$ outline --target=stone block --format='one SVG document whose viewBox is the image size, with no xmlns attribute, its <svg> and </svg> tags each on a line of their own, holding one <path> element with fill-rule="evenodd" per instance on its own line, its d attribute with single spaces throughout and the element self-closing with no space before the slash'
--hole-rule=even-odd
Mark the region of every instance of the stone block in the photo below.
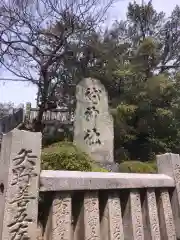
<svg viewBox="0 0 180 240">
<path fill-rule="evenodd" d="M 114 173 L 94 172 L 90 172 L 68 171 L 60 171 L 42 170 L 40 177 L 41 184 L 40 191 L 64 191 L 87 190 L 111 189 L 117 189 L 140 188 L 148 188 L 169 187 L 174 187 L 174 180 L 169 176 L 162 174 L 144 174 L 122 173 Z"/>
<path fill-rule="evenodd" d="M 23 131 L 22 131 L 16 129 L 3 136 L 2 148 L 0 166 L 0 186 L 1 186 L 0 203 L 0 240 L 14 240 L 27 239 L 32 240 L 36 239 L 37 235 L 38 204 L 39 181 L 40 169 L 41 140 L 41 134 Z"/>
</svg>

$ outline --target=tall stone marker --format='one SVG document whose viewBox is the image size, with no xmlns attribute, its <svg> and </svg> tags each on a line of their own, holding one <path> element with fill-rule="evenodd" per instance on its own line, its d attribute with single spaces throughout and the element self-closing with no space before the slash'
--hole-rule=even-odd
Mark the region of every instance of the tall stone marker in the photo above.
<svg viewBox="0 0 180 240">
<path fill-rule="evenodd" d="M 40 164 L 41 142 L 41 133 L 35 133 L 14 129 L 14 130 L 3 136 L 2 148 L 0 166 L 0 240 L 21 240 L 26 239 L 33 240 L 37 239 L 37 230 L 38 208 L 38 194 L 39 184 Z"/>
<path fill-rule="evenodd" d="M 76 107 L 74 123 L 74 143 L 78 146 L 84 151 L 90 154 L 92 158 L 98 162 L 103 163 L 112 163 L 114 160 L 113 154 L 114 138 L 113 121 L 112 117 L 109 112 L 108 103 L 108 96 L 104 86 L 98 80 L 90 78 L 85 78 L 77 85 L 76 90 Z"/>
</svg>

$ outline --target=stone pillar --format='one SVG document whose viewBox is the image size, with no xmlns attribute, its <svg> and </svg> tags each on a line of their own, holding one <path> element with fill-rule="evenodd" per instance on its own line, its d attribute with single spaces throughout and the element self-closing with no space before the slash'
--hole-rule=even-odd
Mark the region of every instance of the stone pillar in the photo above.
<svg viewBox="0 0 180 240">
<path fill-rule="evenodd" d="M 26 103 L 26 113 L 25 114 L 27 119 L 30 120 L 31 107 L 31 103 L 27 102 L 29 103 Z"/>
<path fill-rule="evenodd" d="M 98 193 L 95 191 L 88 191 L 90 192 L 86 192 L 84 198 L 84 234 L 85 232 L 84 240 L 89 240 L 91 239 L 100 240 L 100 227 L 99 210 L 99 206 Z"/>
<path fill-rule="evenodd" d="M 72 235 L 71 226 L 71 217 L 72 209 L 71 197 L 70 193 L 64 193 L 60 192 L 55 194 L 52 205 L 52 229 L 51 238 L 48 240 L 55 240 L 59 239 L 68 240 L 72 239 L 71 233 Z"/>
<path fill-rule="evenodd" d="M 160 230 L 159 220 L 158 216 L 158 212 L 156 200 L 156 196 L 155 191 L 153 188 L 148 188 L 146 192 L 146 207 L 147 215 L 146 215 L 145 211 L 143 215 L 146 221 L 147 218 L 149 224 L 146 230 L 147 230 L 147 236 L 145 231 L 145 238 L 146 240 L 149 239 L 149 234 L 151 237 L 150 239 L 161 239 Z"/>
<path fill-rule="evenodd" d="M 136 191 L 135 189 L 130 192 L 129 200 L 130 200 L 131 217 L 132 223 L 132 231 L 133 239 L 144 239 L 143 223 L 142 216 L 141 202 L 140 198 L 140 194 L 137 189 Z"/>
<path fill-rule="evenodd" d="M 174 232 L 174 228 L 172 232 L 173 225 L 175 224 L 177 238 L 180 238 L 180 227 L 179 229 L 180 223 L 180 159 L 179 154 L 165 153 L 167 154 L 159 155 L 158 154 L 157 159 L 158 173 L 165 174 L 173 178 L 175 182 L 175 188 L 173 192 L 172 190 L 171 202 L 170 204 L 169 193 L 168 191 L 163 191 L 164 193 L 161 192 L 161 199 L 162 205 L 166 214 L 168 217 L 167 221 L 169 222 L 172 217 L 172 222 L 174 223 L 170 224 L 171 228 L 163 229 L 165 231 L 166 229 L 166 234 L 170 234 Z M 169 208 L 166 208 L 168 204 Z"/>
<path fill-rule="evenodd" d="M 0 235 L 0 240 L 21 239 L 27 239 L 32 240 L 36 239 L 37 235 L 38 204 L 39 183 L 40 165 L 41 143 L 41 133 L 35 133 L 14 129 L 14 130 L 3 136 L 1 156 L 0 167 Z"/>
<path fill-rule="evenodd" d="M 106 200 L 105 209 L 104 207 L 103 215 L 101 219 L 101 237 L 103 240 L 107 240 L 112 239 L 110 240 L 117 239 L 124 239 L 124 233 L 122 219 L 122 215 L 120 199 L 119 192 L 118 192 L 114 190 L 114 192 L 109 194 L 105 200 Z"/>
</svg>

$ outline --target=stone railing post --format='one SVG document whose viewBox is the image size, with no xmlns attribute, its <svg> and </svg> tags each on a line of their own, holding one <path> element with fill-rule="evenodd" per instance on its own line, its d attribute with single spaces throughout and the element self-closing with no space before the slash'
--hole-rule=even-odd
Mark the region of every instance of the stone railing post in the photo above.
<svg viewBox="0 0 180 240">
<path fill-rule="evenodd" d="M 180 237 L 180 227 L 179 229 L 180 223 L 180 158 L 179 154 L 165 153 L 167 154 L 159 155 L 158 154 L 157 159 L 158 173 L 160 173 L 165 174 L 173 178 L 175 182 L 175 191 L 173 191 L 173 193 L 171 197 L 171 202 L 173 214 L 174 222 L 176 229 L 176 233 L 178 240 Z M 167 213 L 166 215 L 168 216 L 168 212 Z M 166 211 L 168 211 L 168 210 L 166 208 Z"/>
<path fill-rule="evenodd" d="M 38 202 L 39 184 L 40 165 L 41 143 L 41 133 L 35 133 L 14 129 L 14 130 L 3 136 L 0 166 L 0 240 L 23 239 L 35 240 L 37 236 Z"/>
</svg>

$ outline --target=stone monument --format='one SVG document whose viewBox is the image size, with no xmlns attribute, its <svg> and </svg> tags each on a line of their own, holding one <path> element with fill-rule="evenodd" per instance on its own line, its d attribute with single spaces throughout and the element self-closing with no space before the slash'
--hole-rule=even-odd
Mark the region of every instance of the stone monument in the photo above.
<svg viewBox="0 0 180 240">
<path fill-rule="evenodd" d="M 74 143 L 84 151 L 90 154 L 90 155 L 94 160 L 103 164 L 114 163 L 113 149 L 114 141 L 113 119 L 109 112 L 108 101 L 108 96 L 104 86 L 98 80 L 90 78 L 85 78 L 77 85 L 76 90 L 76 108 L 74 120 Z"/>
<path fill-rule="evenodd" d="M 38 197 L 39 192 L 37 190 L 39 187 L 40 164 L 41 148 L 41 134 L 27 131 L 22 131 L 15 129 L 3 136 L 1 157 L 0 166 L 0 229 L 0 240 L 15 240 L 26 239 L 33 240 L 37 239 L 37 234 L 38 204 Z"/>
</svg>

